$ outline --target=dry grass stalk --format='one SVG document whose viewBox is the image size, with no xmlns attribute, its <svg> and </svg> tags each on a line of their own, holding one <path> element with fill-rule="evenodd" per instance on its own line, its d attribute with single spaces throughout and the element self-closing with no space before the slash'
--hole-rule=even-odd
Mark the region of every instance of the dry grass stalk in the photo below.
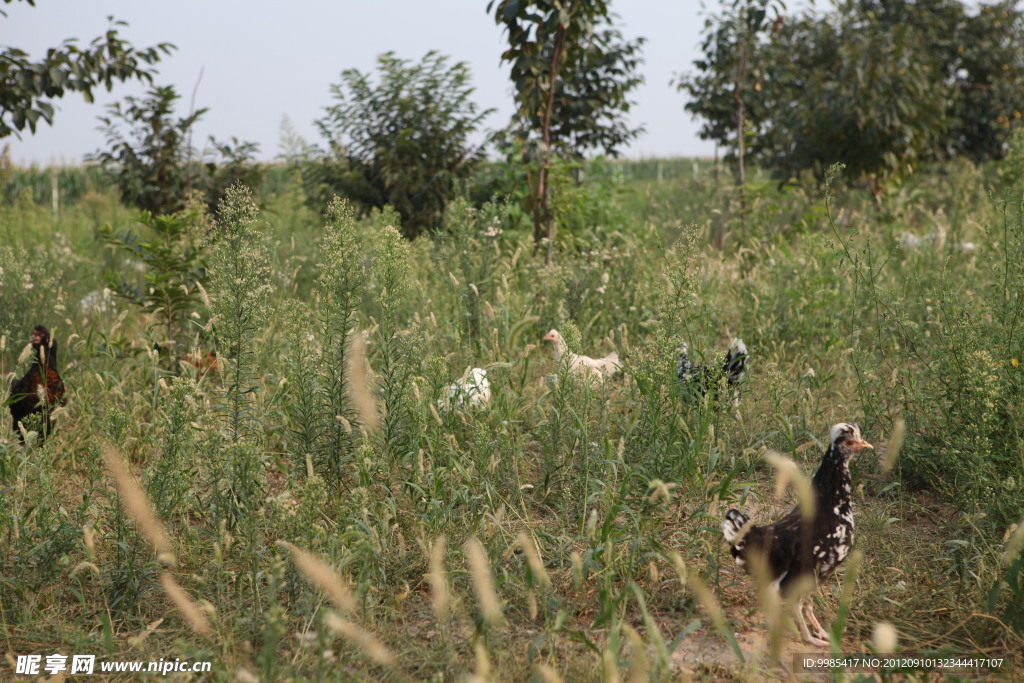
<svg viewBox="0 0 1024 683">
<path fill-rule="evenodd" d="M 898 633 L 894 626 L 887 622 L 879 622 L 874 625 L 872 641 L 876 653 L 883 654 L 890 654 L 896 651 L 898 644 Z"/>
<path fill-rule="evenodd" d="M 545 664 L 539 664 L 537 667 L 537 673 L 544 683 L 563 683 L 562 677 L 558 674 L 556 670 Z"/>
<path fill-rule="evenodd" d="M 141 532 L 156 550 L 158 559 L 169 565 L 174 565 L 176 561 L 169 536 L 158 519 L 146 494 L 127 468 L 119 451 L 113 445 L 106 445 L 103 449 L 103 457 L 107 468 L 114 476 L 124 507 Z"/>
<path fill-rule="evenodd" d="M 356 332 L 351 335 L 351 346 L 349 362 L 350 384 L 350 395 L 362 422 L 368 431 L 374 431 L 379 423 L 379 417 L 378 410 L 370 389 L 365 351 L 365 338 L 362 332 Z"/>
<path fill-rule="evenodd" d="M 385 668 L 394 669 L 397 664 L 397 657 L 375 636 L 358 625 L 343 619 L 334 613 L 327 613 L 324 618 L 325 625 L 335 633 L 356 646 L 375 663 Z"/>
<path fill-rule="evenodd" d="M 95 536 L 91 525 L 87 524 L 83 527 L 83 541 L 89 557 L 94 558 L 96 557 L 95 546 Z"/>
<path fill-rule="evenodd" d="M 905 434 L 905 421 L 901 418 L 896 420 L 885 452 L 880 463 L 880 469 L 883 474 L 891 471 L 895 465 Z"/>
<path fill-rule="evenodd" d="M 678 575 L 679 581 L 681 586 L 685 586 L 687 582 L 688 571 L 685 562 L 679 553 L 675 551 L 671 551 L 669 556 Z"/>
<path fill-rule="evenodd" d="M 516 542 L 522 549 L 527 559 L 529 565 L 533 574 L 544 587 L 551 587 L 551 582 L 550 578 L 547 573 L 537 547 L 533 538 L 529 537 L 525 532 L 521 532 L 517 537 Z"/>
<path fill-rule="evenodd" d="M 352 590 L 344 579 L 326 563 L 305 550 L 285 541 L 277 541 L 277 545 L 289 550 L 292 554 L 297 568 L 309 581 L 323 590 L 335 605 L 348 613 L 355 613 L 358 609 Z"/>
<path fill-rule="evenodd" d="M 198 606 L 178 584 L 168 572 L 161 573 L 159 580 L 166 593 L 192 630 L 202 637 L 209 639 L 212 634 L 212 629 L 206 616 Z"/>
<path fill-rule="evenodd" d="M 811 482 L 795 463 L 790 459 L 774 451 L 768 451 L 763 458 L 777 470 L 775 495 L 779 498 L 783 495 L 788 484 L 792 484 L 802 515 L 806 520 L 814 517 L 815 499 Z"/>
<path fill-rule="evenodd" d="M 714 625 L 723 635 L 728 632 L 728 626 L 726 621 L 724 612 L 719 603 L 705 583 L 695 572 L 688 576 L 688 582 L 701 604 L 706 610 Z"/>
<path fill-rule="evenodd" d="M 474 644 L 475 666 L 474 678 L 478 681 L 492 681 L 491 670 L 491 665 L 488 652 L 481 639 Z"/>
<path fill-rule="evenodd" d="M 142 631 L 137 635 L 128 638 L 129 647 L 134 649 L 142 645 L 147 638 L 166 620 L 162 617 L 148 624 L 147 628 Z"/>
<path fill-rule="evenodd" d="M 444 559 L 446 547 L 446 537 L 442 535 L 435 542 L 430 552 L 430 570 L 428 576 L 428 580 L 431 590 L 431 599 L 434 610 L 439 620 L 443 620 L 447 617 L 449 602 L 449 593 L 446 575 L 444 567 Z"/>
<path fill-rule="evenodd" d="M 785 621 L 783 617 L 781 596 L 777 587 L 772 587 L 772 578 L 766 556 L 761 553 L 748 553 L 747 557 L 750 571 L 755 579 L 758 589 L 760 606 L 766 617 L 768 638 L 769 653 L 773 661 L 778 661 L 784 639 Z"/>
<path fill-rule="evenodd" d="M 70 576 L 76 576 L 81 571 L 88 569 L 93 575 L 97 577 L 101 576 L 101 572 L 98 566 L 91 562 L 87 561 L 81 561 L 70 571 Z"/>
<path fill-rule="evenodd" d="M 1002 558 L 1003 563 L 1007 566 L 1014 562 L 1018 555 L 1024 547 L 1024 518 L 1019 523 L 1010 528 L 1007 533 L 1008 539 Z"/>
<path fill-rule="evenodd" d="M 610 649 L 606 649 L 602 656 L 603 677 L 602 679 L 604 683 L 619 683 L 620 679 L 618 665 L 616 655 Z"/>
<path fill-rule="evenodd" d="M 643 639 L 640 635 L 633 627 L 628 624 L 623 624 L 623 628 L 630 643 L 631 653 L 629 679 L 631 683 L 647 683 L 650 679 L 649 664 L 646 646 Z"/>
<path fill-rule="evenodd" d="M 484 548 L 476 538 L 471 538 L 466 544 L 466 553 L 473 584 L 481 614 L 488 625 L 502 620 L 502 613 L 499 600 L 494 587 L 489 562 Z"/>
</svg>

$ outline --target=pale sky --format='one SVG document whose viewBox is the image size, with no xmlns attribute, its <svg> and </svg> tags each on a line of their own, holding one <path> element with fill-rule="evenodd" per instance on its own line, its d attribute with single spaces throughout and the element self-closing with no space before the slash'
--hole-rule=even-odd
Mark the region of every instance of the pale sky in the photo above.
<svg viewBox="0 0 1024 683">
<path fill-rule="evenodd" d="M 471 66 L 475 100 L 483 108 L 496 108 L 486 127 L 497 128 L 505 125 L 514 105 L 507 67 L 499 64 L 505 38 L 486 10 L 487 0 L 294 0 L 290 2 L 207 0 L 37 0 L 36 8 L 20 2 L 3 5 L 7 18 L 0 17 L 0 44 L 18 47 L 37 57 L 69 36 L 88 41 L 106 31 L 108 14 L 130 24 L 120 34 L 137 48 L 167 41 L 179 48 L 159 64 L 154 84 L 173 85 L 182 96 L 177 113 L 183 117 L 202 69 L 195 106 L 210 109 L 194 129 L 194 145 L 202 147 L 210 135 L 226 142 L 231 136 L 260 143 L 260 158 L 270 159 L 278 155 L 282 117 L 287 115 L 296 131 L 313 144 L 323 143 L 312 123 L 332 102 L 328 88 L 346 67 L 373 71 L 377 54 L 392 50 L 401 58 L 417 59 L 433 48 Z M 643 73 L 646 81 L 633 95 L 632 122 L 645 125 L 647 132 L 624 152 L 627 157 L 712 155 L 713 145 L 696 137 L 699 126 L 683 109 L 686 97 L 668 84 L 675 73 L 690 70 L 697 53 L 704 18 L 699 0 L 618 0 L 611 3 L 625 37 L 645 36 Z M 41 125 L 35 135 L 25 131 L 0 142 L 10 143 L 13 162 L 20 164 L 76 163 L 105 144 L 96 118 L 105 113 L 105 105 L 129 95 L 142 95 L 146 89 L 134 82 L 95 92 L 96 103 L 86 105 L 80 93 L 71 93 L 58 102 L 54 126 Z"/>
</svg>

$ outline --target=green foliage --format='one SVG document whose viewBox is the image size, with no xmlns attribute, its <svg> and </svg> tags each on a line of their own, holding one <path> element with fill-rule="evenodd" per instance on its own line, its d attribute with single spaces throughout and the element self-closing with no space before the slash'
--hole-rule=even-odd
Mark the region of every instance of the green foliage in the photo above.
<svg viewBox="0 0 1024 683">
<path fill-rule="evenodd" d="M 112 20 L 110 27 L 104 35 L 94 39 L 83 49 L 74 38 L 66 40 L 58 47 L 48 49 L 45 57 L 35 62 L 23 50 L 6 46 L 0 47 L 0 139 L 27 128 L 35 134 L 39 121 L 52 124 L 55 111 L 53 101 L 70 92 L 80 92 L 90 103 L 93 99 L 93 91 L 102 85 L 109 91 L 115 81 L 125 82 L 133 79 L 151 83 L 154 71 L 151 67 L 176 48 L 168 43 L 161 43 L 149 48 L 136 48 L 119 36 L 118 29 L 128 24 Z"/>
<path fill-rule="evenodd" d="M 990 612 L 998 614 L 1004 623 L 1012 627 L 1017 633 L 1024 634 L 1024 546 L 1024 530 L 1024 519 L 1020 524 L 1008 531 L 1008 542 L 1001 558 L 1005 571 L 992 587 L 988 595 L 987 606 Z"/>
<path fill-rule="evenodd" d="M 473 92 L 468 65 L 462 62 L 451 65 L 447 56 L 431 51 L 416 63 L 400 59 L 390 52 L 378 56 L 378 80 L 353 68 L 341 72 L 341 83 L 331 86 L 331 94 L 337 101 L 317 123 L 329 146 L 327 156 L 312 166 L 311 175 L 330 195 L 339 194 L 366 207 L 392 206 L 401 215 L 404 235 L 414 237 L 439 224 L 446 205 L 455 192 L 457 180 L 468 176 L 481 158 L 481 149 L 471 147 L 470 140 L 491 110 L 481 111 L 470 98 Z M 328 197 L 316 197 L 323 202 Z"/>
<path fill-rule="evenodd" d="M 451 250 L 439 265 L 456 265 L 460 276 L 459 283 L 464 336 L 476 342 L 480 342 L 483 329 L 483 302 L 494 288 L 495 283 L 498 248 L 498 241 L 509 219 L 509 206 L 503 202 L 487 202 L 479 209 L 471 206 L 466 198 L 461 197 L 449 204 L 445 217 L 445 227 L 451 237 Z"/>
<path fill-rule="evenodd" d="M 202 165 L 198 186 L 205 192 L 205 201 L 211 211 L 226 194 L 228 188 L 235 183 L 258 189 L 262 183 L 264 172 L 263 166 L 254 159 L 259 152 L 259 144 L 247 141 L 241 141 L 233 135 L 228 142 L 217 141 L 212 135 L 208 140 L 210 148 L 204 152 L 205 159 Z"/>
<path fill-rule="evenodd" d="M 906 444 L 900 467 L 907 483 L 936 489 L 986 526 L 999 528 L 1018 519 L 1022 513 L 1020 492 L 1024 489 L 1024 463 L 1020 456 L 1024 435 L 1024 416 L 1019 407 L 1019 358 L 1024 357 L 1021 314 L 1024 306 L 1024 203 L 1018 190 L 997 203 L 995 216 L 1003 225 L 987 228 L 981 250 L 984 267 L 978 270 L 974 287 L 985 295 L 963 291 L 942 274 L 931 283 L 919 283 L 913 294 L 905 295 L 882 277 L 895 255 L 881 252 L 872 237 L 850 227 L 842 231 L 829 211 L 836 256 L 850 264 L 855 282 L 850 296 L 859 318 L 871 321 L 872 334 L 858 336 L 855 345 L 858 388 L 868 420 L 889 421 L 905 407 L 913 436 Z M 836 164 L 826 174 L 826 198 L 829 202 L 832 181 L 843 166 Z M 880 361 L 891 376 L 868 369 Z"/>
<path fill-rule="evenodd" d="M 92 314 L 76 304 L 101 285 L 104 266 L 131 281 L 134 264 L 94 237 L 95 216 L 127 215 L 111 197 L 88 197 L 54 215 L 27 198 L 0 209 L 14 242 L 2 248 L 8 321 L 53 316 L 69 398 L 61 427 L 43 447 L 22 447 L 0 422 L 0 639 L 20 654 L 43 642 L 118 659 L 210 660 L 214 678 L 328 680 L 362 677 L 460 680 L 477 674 L 523 681 L 552 669 L 565 680 L 590 680 L 599 666 L 611 677 L 771 677 L 753 643 L 762 641 L 751 590 L 720 539 L 721 511 L 740 503 L 761 522 L 784 514 L 792 502 L 776 499 L 762 452 L 780 450 L 809 471 L 818 462 L 829 424 L 856 419 L 882 455 L 896 417 L 907 422 L 896 470 L 887 474 L 870 455 L 852 461 L 860 569 L 819 586 L 819 616 L 852 650 L 866 650 L 876 622 L 898 625 L 903 650 L 1001 651 L 1018 669 L 1019 571 L 1005 545 L 1007 520 L 1020 520 L 1020 353 L 1019 154 L 994 169 L 948 164 L 943 173 L 919 174 L 880 204 L 864 189 L 845 190 L 824 208 L 810 179 L 781 189 L 760 172 L 751 173 L 748 221 L 728 223 L 730 250 L 715 251 L 706 241 L 729 181 L 690 161 L 585 162 L 580 186 L 568 165 L 559 169 L 557 262 L 548 270 L 516 223 L 518 204 L 457 199 L 446 208 L 444 230 L 407 242 L 391 209 L 360 218 L 339 199 L 323 219 L 304 211 L 295 167 L 280 167 L 261 188 L 262 217 L 241 190 L 224 209 L 205 249 L 215 350 L 227 364 L 201 381 L 168 377 L 152 346 L 151 315 Z M 176 565 L 161 568 L 100 466 L 96 432 L 121 446 L 174 544 Z M 691 395 L 675 376 L 678 344 L 687 340 L 695 361 L 713 363 L 736 335 L 752 350 L 741 404 L 737 410 Z M 623 375 L 604 383 L 583 382 L 540 338 L 556 326 L 575 352 L 598 357 L 614 349 L 622 357 Z M 463 549 L 469 536 L 482 544 L 504 622 L 484 623 Z M 445 408 L 449 386 L 470 367 L 487 368 L 492 400 L 474 410 Z M 214 626 L 210 638 L 193 633 L 156 581 L 166 569 Z M 320 559 L 354 606 L 303 571 L 278 541 L 293 543 Z M 0 376 L 22 371 L 25 328 L 17 321 L 0 362 Z M 365 381 L 378 400 L 353 404 L 364 373 L 351 374 L 353 332 L 366 339 Z M 397 656 L 390 671 L 368 658 L 368 635 Z M 327 628 L 329 610 L 351 624 L 361 645 Z M 230 426 L 239 386 L 242 398 L 238 444 Z M 230 356 L 236 338 L 243 341 L 241 382 Z M 381 419 L 359 423 L 375 407 Z"/>
<path fill-rule="evenodd" d="M 775 15 L 774 27 L 779 25 L 779 15 L 786 7 L 780 0 L 731 0 L 729 9 L 721 15 L 710 15 L 705 21 L 705 36 L 701 47 L 706 58 L 695 61 L 698 73 L 678 78 L 677 88 L 689 93 L 691 100 L 684 108 L 705 119 L 700 137 L 714 139 L 723 144 L 731 144 L 737 162 L 738 178 L 741 193 L 745 190 L 745 160 L 749 122 L 762 122 L 769 117 L 761 92 L 767 63 L 754 53 L 762 35 L 773 25 L 769 20 L 769 11 Z"/>
<path fill-rule="evenodd" d="M 198 444 L 199 421 L 202 416 L 202 399 L 193 380 L 184 376 L 172 379 L 167 392 L 160 426 L 163 431 L 160 455 L 148 472 L 145 481 L 146 488 L 158 516 L 169 523 L 182 522 L 181 527 L 187 527 L 188 500 L 197 475 L 197 465 L 192 458 Z"/>
<path fill-rule="evenodd" d="M 395 227 L 387 225 L 378 229 L 375 242 L 372 275 L 380 310 L 378 356 L 380 378 L 376 391 L 380 401 L 381 423 L 380 436 L 381 446 L 388 463 L 393 465 L 409 455 L 412 442 L 409 411 L 411 403 L 410 396 L 413 365 L 412 341 L 400 335 L 401 324 L 399 309 L 409 285 L 408 276 L 410 265 L 409 246 Z"/>
<path fill-rule="evenodd" d="M 554 237 L 551 173 L 552 156 L 556 149 L 566 156 L 581 157 L 587 149 L 600 149 L 611 155 L 643 131 L 629 128 L 623 118 L 630 108 L 629 95 L 643 80 L 636 72 L 641 61 L 639 55 L 643 40 L 625 41 L 614 26 L 607 1 L 581 2 L 557 0 L 491 0 L 486 9 L 507 32 L 508 49 L 503 52 L 502 61 L 511 65 L 511 79 L 515 88 L 517 108 L 512 127 L 527 166 L 535 244 Z M 549 243 L 547 261 L 550 266 L 552 248 Z"/>
<path fill-rule="evenodd" d="M 352 427 L 359 423 L 349 401 L 349 384 L 350 338 L 356 323 L 356 316 L 367 276 L 357 237 L 355 215 L 350 203 L 335 197 L 327 208 L 323 237 L 320 248 L 320 273 L 317 282 L 318 306 L 318 329 L 321 346 L 319 357 L 319 414 L 322 431 L 318 449 L 319 460 L 330 481 L 339 482 L 342 477 L 342 465 L 350 458 L 353 447 Z"/>
<path fill-rule="evenodd" d="M 259 429 L 253 409 L 252 395 L 255 370 L 256 338 L 266 314 L 268 299 L 272 289 L 270 281 L 270 257 L 257 222 L 258 210 L 248 189 L 238 184 L 229 188 L 221 205 L 209 254 L 209 277 L 214 329 L 220 355 L 227 365 L 224 372 L 227 407 L 226 421 L 229 441 L 237 443 L 244 438 L 258 438 Z"/>
<path fill-rule="evenodd" d="M 308 306 L 303 302 L 296 300 L 285 301 L 286 318 L 285 323 L 288 341 L 284 358 L 285 370 L 288 381 L 286 412 L 290 422 L 293 448 L 296 460 L 295 467 L 309 475 L 313 473 L 313 460 L 321 443 L 320 435 L 323 428 L 318 393 L 320 385 L 314 332 L 315 320 Z"/>
<path fill-rule="evenodd" d="M 108 106 L 108 115 L 100 118 L 109 149 L 96 152 L 91 158 L 103 166 L 120 188 L 123 198 L 130 203 L 154 214 L 169 214 L 183 209 L 186 195 L 193 184 L 187 170 L 193 153 L 189 146 L 191 128 L 207 110 L 198 109 L 186 117 L 174 120 L 173 116 L 174 104 L 180 97 L 172 86 L 154 87 L 143 99 L 130 96 Z"/>
<path fill-rule="evenodd" d="M 18 353 L 27 342 L 31 329 L 42 319 L 48 318 L 56 313 L 55 306 L 63 304 L 63 297 L 53 295 L 64 275 L 66 265 L 57 257 L 66 245 L 52 244 L 48 245 L 34 245 L 27 248 L 7 246 L 0 246 L 0 297 L 4 302 L 0 309 L 0 336 L 6 337 L 7 350 Z"/>
<path fill-rule="evenodd" d="M 203 258 L 204 218 L 200 213 L 183 211 L 176 214 L 155 216 L 144 210 L 138 219 L 138 225 L 148 230 L 153 237 L 147 240 L 129 226 L 118 230 L 109 224 L 98 230 L 100 237 L 109 245 L 140 264 L 143 269 L 141 280 L 137 282 L 127 279 L 119 271 L 108 271 L 107 278 L 113 290 L 144 312 L 155 316 L 154 325 L 161 327 L 162 341 L 183 345 L 190 332 L 187 326 L 200 307 L 202 284 L 206 276 Z"/>
<path fill-rule="evenodd" d="M 195 159 L 191 144 L 192 128 L 207 110 L 199 109 L 182 118 L 174 119 L 175 102 L 180 98 L 173 86 L 154 87 L 143 99 L 128 96 L 125 100 L 108 106 L 108 115 L 101 118 L 108 148 L 90 155 L 119 186 L 123 198 L 129 203 L 154 214 L 167 214 L 182 210 L 190 192 L 197 189 L 202 191 L 211 210 L 215 208 L 229 186 L 236 182 L 257 187 L 261 178 L 261 171 L 251 158 L 258 152 L 258 145 L 233 138 L 230 143 L 219 143 L 211 137 L 210 142 L 221 163 L 215 157 L 204 164 Z"/>
<path fill-rule="evenodd" d="M 766 38 L 749 42 L 751 67 L 744 82 L 738 80 L 736 43 L 743 40 L 742 12 L 709 17 L 705 28 L 704 57 L 694 62 L 695 72 L 680 79 L 679 87 L 691 96 L 686 109 L 704 119 L 701 136 L 727 146 L 736 143 L 735 104 L 741 97 L 748 127 L 743 132 L 757 161 L 787 179 L 808 168 L 820 174 L 830 163 L 841 159 L 855 178 L 866 178 L 875 193 L 881 192 L 888 180 L 903 176 L 925 161 L 963 155 L 975 161 L 1002 157 L 1010 131 L 1024 111 L 1024 62 L 1016 48 L 1024 35 L 1024 13 L 1011 2 L 973 8 L 956 0 L 877 2 L 866 0 L 838 0 L 829 14 L 807 10 L 774 20 Z M 755 9 L 759 27 L 764 29 L 766 1 L 754 0 L 738 7 Z"/>
</svg>

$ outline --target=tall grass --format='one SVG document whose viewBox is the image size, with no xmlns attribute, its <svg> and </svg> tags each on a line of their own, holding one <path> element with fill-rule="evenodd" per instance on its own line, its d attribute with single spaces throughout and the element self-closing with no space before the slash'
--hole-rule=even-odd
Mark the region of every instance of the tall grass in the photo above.
<svg viewBox="0 0 1024 683">
<path fill-rule="evenodd" d="M 881 206 L 837 176 L 827 206 L 810 183 L 750 192 L 746 219 L 719 203 L 707 167 L 681 161 L 663 166 L 589 168 L 563 204 L 554 268 L 533 257 L 529 232 L 515 203 L 454 203 L 437 234 L 406 243 L 389 211 L 362 217 L 338 199 L 317 219 L 286 181 L 259 199 L 236 187 L 225 201 L 207 246 L 209 329 L 222 365 L 203 376 L 186 363 L 170 367 L 151 351 L 154 316 L 78 305 L 101 286 L 104 269 L 133 266 L 92 239 L 92 228 L 129 219 L 101 193 L 64 208 L 69 239 L 54 241 L 51 208 L 26 201 L 0 211 L 38 229 L 1 248 L 0 373 L 20 374 L 27 330 L 47 322 L 65 346 L 61 370 L 70 392 L 67 415 L 46 445 L 21 447 L 5 425 L 0 433 L 0 639 L 17 655 L 64 643 L 111 658 L 208 657 L 221 678 L 330 680 L 350 676 L 448 680 L 467 678 L 569 680 L 773 675 L 770 660 L 792 636 L 780 604 L 762 602 L 768 625 L 753 616 L 759 587 L 736 571 L 718 529 L 721 513 L 739 500 L 766 522 L 793 505 L 772 496 L 774 473 L 762 455 L 778 450 L 798 473 L 817 464 L 830 423 L 857 419 L 886 460 L 853 462 L 860 570 L 819 588 L 819 615 L 839 616 L 832 631 L 838 651 L 867 649 L 879 621 L 898 630 L 897 652 L 936 647 L 1017 650 L 1019 569 L 1010 523 L 1020 521 L 1019 329 L 1019 204 L 971 190 L 1011 172 L 957 167 L 919 180 Z M 737 334 L 751 349 L 749 377 L 738 412 L 686 390 L 674 372 L 680 342 L 711 364 Z M 600 357 L 614 348 L 623 360 L 624 377 L 600 384 L 579 379 L 540 339 L 556 326 L 576 352 Z M 492 400 L 480 409 L 446 405 L 447 390 L 470 367 L 488 368 Z M 96 431 L 120 447 L 127 480 L 111 484 Z M 940 221 L 949 221 L 945 244 L 899 249 L 900 233 L 926 234 Z M 762 627 L 769 631 L 763 651 L 751 645 Z"/>
</svg>

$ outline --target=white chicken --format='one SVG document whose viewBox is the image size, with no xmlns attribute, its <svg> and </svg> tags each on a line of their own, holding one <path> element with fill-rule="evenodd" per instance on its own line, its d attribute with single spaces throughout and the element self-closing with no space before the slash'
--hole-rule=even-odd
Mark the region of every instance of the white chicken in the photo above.
<svg viewBox="0 0 1024 683">
<path fill-rule="evenodd" d="M 557 330 L 551 329 L 542 340 L 553 342 L 556 362 L 560 362 L 564 355 L 567 359 L 571 370 L 578 373 L 594 375 L 602 379 L 608 379 L 617 374 L 620 368 L 618 354 L 613 352 L 603 358 L 597 359 L 582 355 L 578 355 L 569 351 L 566 343 Z"/>
<path fill-rule="evenodd" d="M 487 370 L 475 367 L 468 370 L 464 376 L 448 387 L 447 396 L 438 401 L 440 407 L 453 408 L 465 408 L 474 409 L 486 406 L 491 399 L 490 383 L 487 377 Z"/>
</svg>

